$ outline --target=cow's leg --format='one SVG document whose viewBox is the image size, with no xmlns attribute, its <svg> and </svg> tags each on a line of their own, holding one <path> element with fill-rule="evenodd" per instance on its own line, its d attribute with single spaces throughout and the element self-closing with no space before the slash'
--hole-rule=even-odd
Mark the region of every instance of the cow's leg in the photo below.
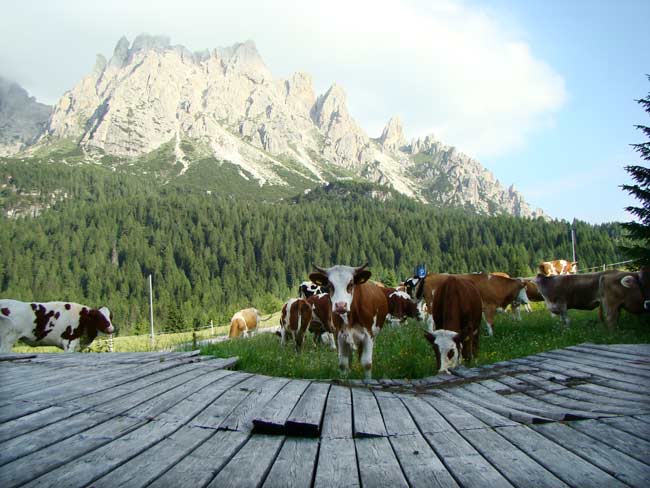
<svg viewBox="0 0 650 488">
<path fill-rule="evenodd" d="M 487 327 L 487 331 L 489 336 L 493 336 L 493 326 L 495 318 L 496 312 L 496 307 L 492 306 L 489 306 L 485 308 L 484 314 Z"/>
<path fill-rule="evenodd" d="M 570 323 L 570 320 L 568 316 L 568 311 L 565 303 L 560 308 L 560 315 L 562 324 L 566 327 L 568 327 Z"/>
<path fill-rule="evenodd" d="M 339 333 L 338 340 L 338 360 L 339 368 L 342 373 L 346 374 L 349 370 L 353 352 L 348 340 L 347 336 L 350 332 L 343 332 Z"/>
<path fill-rule="evenodd" d="M 369 331 L 364 331 L 364 335 L 361 341 L 361 355 L 360 360 L 362 367 L 364 370 L 364 378 L 368 380 L 372 378 L 372 361 L 374 342 L 372 336 L 367 332 Z"/>
<path fill-rule="evenodd" d="M 334 335 L 332 332 L 326 332 L 325 334 L 327 337 L 327 342 L 329 345 L 331 350 L 335 350 L 337 349 Z"/>
<path fill-rule="evenodd" d="M 531 305 L 529 303 L 525 303 L 527 304 L 524 304 L 524 309 L 527 311 L 525 312 L 531 313 L 532 311 Z"/>
<path fill-rule="evenodd" d="M 280 342 L 282 347 L 284 347 L 286 344 L 286 332 L 285 327 L 282 327 L 281 325 L 280 332 Z"/>
<path fill-rule="evenodd" d="M 5 332 L 0 335 L 0 353 L 11 353 L 12 348 L 14 344 L 15 344 L 19 337 L 18 333 Z"/>
</svg>

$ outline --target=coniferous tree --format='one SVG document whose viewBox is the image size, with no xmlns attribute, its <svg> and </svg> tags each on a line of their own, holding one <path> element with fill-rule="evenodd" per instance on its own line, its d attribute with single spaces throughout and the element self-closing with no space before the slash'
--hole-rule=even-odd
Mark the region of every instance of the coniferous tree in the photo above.
<svg viewBox="0 0 650 488">
<path fill-rule="evenodd" d="M 650 265 L 650 167 L 639 165 L 629 165 L 624 168 L 629 173 L 636 184 L 620 186 L 640 201 L 641 206 L 629 206 L 624 209 L 634 215 L 639 220 L 621 224 L 629 232 L 629 237 L 635 241 L 633 245 L 626 247 L 625 251 L 631 258 L 636 259 L 638 265 Z M 642 158 L 650 164 L 650 127 L 642 125 L 634 126 L 641 130 L 649 140 L 645 142 L 631 145 L 636 151 L 640 153 Z M 650 93 L 645 97 L 636 101 L 644 107 L 646 112 L 650 115 Z"/>
</svg>

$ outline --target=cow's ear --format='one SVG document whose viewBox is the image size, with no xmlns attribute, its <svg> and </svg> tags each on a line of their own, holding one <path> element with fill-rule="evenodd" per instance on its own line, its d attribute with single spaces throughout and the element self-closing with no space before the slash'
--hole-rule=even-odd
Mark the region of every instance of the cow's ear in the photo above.
<svg viewBox="0 0 650 488">
<path fill-rule="evenodd" d="M 371 272 L 368 270 L 364 269 L 355 273 L 354 278 L 354 282 L 356 285 L 364 283 L 371 277 Z"/>
<path fill-rule="evenodd" d="M 461 339 L 460 334 L 456 333 L 452 338 L 452 339 L 455 343 L 459 352 L 460 352 L 461 348 Z"/>
<path fill-rule="evenodd" d="M 328 282 L 328 276 L 319 272 L 314 272 L 309 275 L 309 277 L 311 281 L 319 286 L 327 286 Z"/>
<path fill-rule="evenodd" d="M 636 284 L 636 280 L 635 280 L 634 276 L 630 275 L 623 277 L 620 282 L 623 287 L 628 288 L 634 288 Z"/>
<path fill-rule="evenodd" d="M 436 343 L 435 342 L 435 336 L 432 334 L 426 331 L 424 333 L 425 338 L 432 344 Z"/>
</svg>

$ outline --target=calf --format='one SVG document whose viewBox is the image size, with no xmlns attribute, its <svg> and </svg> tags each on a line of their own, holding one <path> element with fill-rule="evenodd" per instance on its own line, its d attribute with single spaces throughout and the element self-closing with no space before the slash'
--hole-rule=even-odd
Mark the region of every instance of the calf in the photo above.
<svg viewBox="0 0 650 488">
<path fill-rule="evenodd" d="M 241 336 L 245 338 L 249 337 L 249 331 L 251 336 L 257 328 L 260 320 L 260 315 L 258 310 L 254 308 L 248 308 L 236 312 L 231 319 L 230 325 L 229 338 L 236 338 Z"/>
<path fill-rule="evenodd" d="M 400 322 L 405 320 L 408 318 L 414 318 L 417 320 L 422 320 L 421 312 L 417 303 L 413 301 L 407 293 L 403 291 L 399 291 L 393 288 L 383 287 L 382 290 L 387 298 L 388 308 L 388 320 Z"/>
<path fill-rule="evenodd" d="M 430 343 L 434 350 L 436 361 L 436 371 L 439 373 L 448 373 L 450 368 L 456 367 L 460 365 L 460 356 L 462 348 L 460 340 L 460 335 L 456 332 L 449 330 L 437 330 L 432 333 L 425 331 L 425 337 Z"/>
<path fill-rule="evenodd" d="M 567 309 L 592 310 L 599 306 L 601 301 L 600 286 L 601 277 L 616 273 L 618 271 L 604 271 L 595 273 L 589 273 L 578 275 L 569 275 L 547 276 L 539 273 L 535 280 L 537 286 L 544 299 L 547 309 L 552 313 L 560 315 L 562 322 L 565 326 L 569 325 Z"/>
<path fill-rule="evenodd" d="M 616 325 L 621 307 L 631 313 L 638 314 L 650 312 L 650 267 L 644 267 L 638 272 L 618 272 L 602 275 L 599 279 L 599 291 L 604 315 L 608 326 L 612 327 Z"/>
<path fill-rule="evenodd" d="M 112 334 L 114 329 L 110 310 L 106 307 L 95 309 L 80 304 L 69 302 L 47 302 L 43 303 L 25 302 L 9 299 L 1 299 L 0 304 L 0 353 L 9 353 L 15 342 L 19 339 L 32 346 L 54 346 L 62 349 L 66 352 L 73 352 L 89 346 L 99 333 Z"/>
<path fill-rule="evenodd" d="M 482 315 L 482 301 L 480 292 L 472 281 L 460 276 L 449 275 L 436 291 L 433 302 L 432 311 L 433 319 L 438 329 L 449 330 L 458 333 L 461 346 L 461 352 L 464 359 L 470 360 L 478 355 L 479 341 L 479 331 Z"/>
<path fill-rule="evenodd" d="M 305 334 L 312 320 L 312 310 L 311 306 L 307 300 L 299 298 L 297 299 L 293 298 L 286 302 L 282 308 L 280 322 L 280 331 L 281 343 L 284 347 L 288 334 L 295 341 L 296 349 L 300 353 L 303 343 Z"/>
<path fill-rule="evenodd" d="M 372 272 L 366 269 L 367 264 L 360 267 L 354 267 L 338 265 L 326 269 L 315 267 L 316 271 L 310 274 L 310 280 L 319 285 L 327 285 L 331 293 L 332 312 L 342 318 L 342 326 L 338 336 L 338 350 L 339 366 L 343 372 L 348 372 L 350 365 L 354 348 L 359 351 L 360 361 L 367 379 L 371 378 L 374 339 L 382 327 L 388 312 L 388 305 L 385 293 L 376 285 L 368 282 Z"/>
<path fill-rule="evenodd" d="M 337 336 L 337 331 L 340 325 L 340 317 L 337 315 L 333 315 L 331 302 L 329 294 L 324 293 L 317 295 L 313 295 L 307 299 L 312 309 L 312 319 L 308 329 L 314 334 L 315 343 L 319 340 L 329 345 L 331 349 L 336 349 L 335 337 Z"/>
<path fill-rule="evenodd" d="M 577 261 L 573 262 L 561 259 L 563 260 L 558 260 L 548 261 L 540 263 L 539 268 L 540 273 L 545 276 L 552 276 L 568 274 L 573 274 L 577 273 Z"/>
</svg>

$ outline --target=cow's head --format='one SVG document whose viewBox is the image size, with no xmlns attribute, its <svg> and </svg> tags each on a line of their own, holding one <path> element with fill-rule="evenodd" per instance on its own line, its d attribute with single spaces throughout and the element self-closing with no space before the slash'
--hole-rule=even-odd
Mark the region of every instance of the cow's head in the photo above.
<svg viewBox="0 0 650 488">
<path fill-rule="evenodd" d="M 512 302 L 515 305 L 522 305 L 529 304 L 529 301 L 526 290 L 526 283 L 521 279 L 515 279 L 521 286 L 521 287 L 517 295 Z"/>
<path fill-rule="evenodd" d="M 419 301 L 422 297 L 424 286 L 423 288 L 425 278 L 422 278 L 417 276 L 413 276 L 404 282 L 405 290 L 406 292 L 413 301 Z"/>
<path fill-rule="evenodd" d="M 299 298 L 308 298 L 314 295 L 317 295 L 328 292 L 327 287 L 320 286 L 310 281 L 306 281 L 301 283 L 299 287 Z"/>
<path fill-rule="evenodd" d="M 566 272 L 572 274 L 576 274 L 577 272 L 577 267 L 578 261 L 574 261 L 576 262 L 572 262 L 568 263 Z"/>
<path fill-rule="evenodd" d="M 105 306 L 98 309 L 99 315 L 100 313 L 104 320 L 99 320 L 99 324 L 97 328 L 99 331 L 108 334 L 114 334 L 115 329 L 112 323 L 113 317 L 111 311 Z"/>
<path fill-rule="evenodd" d="M 557 274 L 554 267 L 553 266 L 550 262 L 544 262 L 539 264 L 539 272 L 544 276 L 551 276 Z"/>
<path fill-rule="evenodd" d="M 436 360 L 437 372 L 448 372 L 449 368 L 457 367 L 460 363 L 461 345 L 460 336 L 457 332 L 441 329 L 433 332 L 434 333 L 424 332 L 425 337 L 434 349 Z"/>
<path fill-rule="evenodd" d="M 643 298 L 643 309 L 650 312 L 650 266 L 645 266 L 635 275 L 627 275 L 621 279 L 621 285 L 630 289 L 639 288 Z"/>
<path fill-rule="evenodd" d="M 322 268 L 315 266 L 316 271 L 309 275 L 310 280 L 319 286 L 327 286 L 329 290 L 332 306 L 332 311 L 339 315 L 344 315 L 350 311 L 354 294 L 354 287 L 367 281 L 371 276 L 371 272 L 365 269 L 368 263 L 360 267 L 353 267 L 342 265 L 338 265 L 328 268 Z"/>
</svg>

